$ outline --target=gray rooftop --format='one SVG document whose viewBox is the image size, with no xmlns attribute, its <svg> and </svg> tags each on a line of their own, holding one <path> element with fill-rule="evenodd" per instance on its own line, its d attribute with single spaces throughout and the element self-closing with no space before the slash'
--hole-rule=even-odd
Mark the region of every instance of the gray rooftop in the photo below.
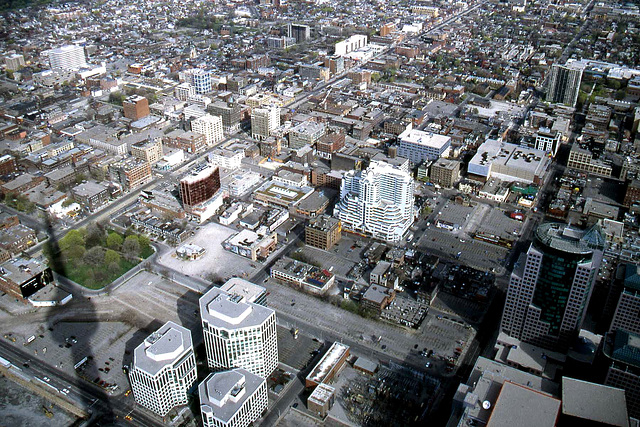
<svg viewBox="0 0 640 427">
<path fill-rule="evenodd" d="M 488 423 L 486 427 L 509 427 L 513 426 L 524 427 L 555 427 L 560 411 L 561 402 L 557 399 L 529 388 L 510 382 L 505 382 L 503 386 Z"/>
<path fill-rule="evenodd" d="M 139 345 L 134 349 L 133 366 L 134 367 L 151 375 L 155 375 L 166 366 L 172 364 L 186 353 L 193 350 L 193 345 L 190 331 L 187 329 L 170 321 L 148 337 Z"/>
<path fill-rule="evenodd" d="M 242 368 L 237 368 L 232 370 L 210 374 L 203 382 L 199 384 L 198 390 L 200 399 L 201 410 L 203 414 L 211 414 L 213 417 L 226 423 L 233 417 L 243 404 L 266 380 Z"/>
<path fill-rule="evenodd" d="M 221 289 L 232 295 L 240 296 L 243 302 L 252 303 L 256 301 L 260 296 L 266 293 L 266 289 L 263 287 L 241 278 L 231 278 L 219 289 Z"/>
<path fill-rule="evenodd" d="M 629 421 L 624 390 L 616 388 L 588 382 L 567 377 L 563 377 L 562 382 L 562 410 L 563 414 L 612 426 L 625 427 L 629 426 Z"/>
<path fill-rule="evenodd" d="M 586 231 L 580 230 L 564 224 L 556 223 L 545 223 L 538 226 L 535 232 L 536 239 L 547 246 L 567 253 L 588 255 L 592 253 L 594 248 L 600 247 L 604 245 L 604 237 L 601 231 L 597 225 Z"/>
<path fill-rule="evenodd" d="M 199 303 L 202 320 L 215 327 L 230 330 L 259 326 L 275 313 L 272 309 L 253 303 L 245 302 L 244 297 L 229 294 L 225 290 L 214 287 L 200 298 Z"/>
</svg>

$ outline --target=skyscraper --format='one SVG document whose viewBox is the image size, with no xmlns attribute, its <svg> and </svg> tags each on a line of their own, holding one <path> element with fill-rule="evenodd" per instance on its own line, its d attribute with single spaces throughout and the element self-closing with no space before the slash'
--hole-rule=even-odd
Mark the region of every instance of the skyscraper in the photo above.
<svg viewBox="0 0 640 427">
<path fill-rule="evenodd" d="M 577 336 L 582 324 L 602 256 L 604 238 L 598 225 L 586 231 L 578 230 L 564 224 L 546 223 L 537 227 L 534 240 L 526 254 L 522 254 L 513 271 L 509 285 L 501 326 L 503 332 L 515 338 L 556 351 L 565 351 Z"/>
<path fill-rule="evenodd" d="M 220 188 L 220 175 L 218 166 L 206 165 L 203 167 L 199 168 L 180 180 L 180 194 L 183 205 L 187 210 L 194 206 L 207 201 L 213 197 Z"/>
<path fill-rule="evenodd" d="M 375 238 L 390 241 L 399 241 L 414 221 L 414 210 L 413 195 L 414 181 L 408 173 L 387 163 L 374 161 L 365 171 L 350 171 L 343 176 L 339 201 L 334 210 L 334 215 L 342 221 L 343 227 L 355 231 L 369 234 Z"/>
<path fill-rule="evenodd" d="M 251 302 L 241 294 L 230 294 L 219 288 L 214 287 L 201 297 L 199 301 L 208 366 L 214 370 L 223 370 L 241 367 L 263 378 L 267 377 L 276 369 L 278 362 L 278 355 L 275 311 L 261 305 Z"/>
<path fill-rule="evenodd" d="M 634 264 L 626 263 L 618 266 L 618 271 L 621 275 L 622 287 L 617 303 L 609 331 L 613 334 L 618 328 L 634 334 L 640 334 L 640 266 Z"/>
<path fill-rule="evenodd" d="M 578 97 L 583 71 L 582 67 L 568 63 L 567 65 L 553 64 L 551 70 L 546 100 L 550 102 L 563 104 L 575 107 Z"/>
<path fill-rule="evenodd" d="M 168 322 L 158 330 L 145 339 L 134 351 L 132 364 L 129 374 L 133 394 L 137 403 L 159 415 L 164 417 L 173 407 L 187 404 L 187 391 L 192 387 L 196 380 L 196 364 L 191 335 L 189 330 L 172 322 Z"/>
<path fill-rule="evenodd" d="M 246 427 L 258 419 L 262 413 L 267 409 L 268 403 L 266 380 L 261 377 L 241 368 L 237 368 L 229 371 L 212 373 L 199 385 L 199 394 L 202 417 L 204 427 Z"/>
<path fill-rule="evenodd" d="M 82 46 L 74 45 L 66 45 L 49 51 L 49 61 L 52 69 L 75 70 L 79 69 L 87 65 L 84 49 Z"/>
<path fill-rule="evenodd" d="M 261 141 L 269 137 L 271 133 L 271 131 L 280 126 L 280 107 L 275 105 L 271 105 L 264 108 L 254 108 L 251 113 L 251 125 L 252 137 L 257 140 Z"/>
</svg>

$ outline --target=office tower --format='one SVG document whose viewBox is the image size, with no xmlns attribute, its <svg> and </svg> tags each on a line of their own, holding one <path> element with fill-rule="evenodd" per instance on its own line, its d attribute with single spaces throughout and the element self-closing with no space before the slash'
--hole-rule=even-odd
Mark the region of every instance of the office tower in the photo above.
<svg viewBox="0 0 640 427">
<path fill-rule="evenodd" d="M 257 140 L 261 141 L 269 137 L 272 131 L 280 125 L 280 107 L 275 105 L 271 105 L 266 107 L 253 109 L 251 113 L 251 125 L 252 137 Z"/>
<path fill-rule="evenodd" d="M 224 137 L 221 117 L 217 116 L 213 116 L 209 114 L 206 114 L 196 119 L 191 122 L 191 127 L 193 132 L 204 135 L 207 145 L 210 146 L 218 142 L 222 141 Z"/>
<path fill-rule="evenodd" d="M 241 294 L 230 294 L 220 288 L 211 288 L 199 301 L 208 366 L 214 370 L 224 370 L 239 367 L 265 378 L 276 369 L 278 362 L 278 356 L 276 322 L 275 312 L 271 309 L 252 302 Z"/>
<path fill-rule="evenodd" d="M 365 171 L 349 171 L 343 176 L 339 201 L 334 210 L 334 216 L 341 220 L 344 228 L 357 232 L 369 234 L 373 237 L 388 241 L 399 241 L 414 221 L 414 211 L 413 194 L 414 182 L 409 173 L 383 162 L 372 162 Z"/>
<path fill-rule="evenodd" d="M 414 164 L 418 164 L 426 160 L 436 160 L 447 155 L 450 149 L 452 139 L 448 136 L 441 135 L 415 129 L 407 129 L 398 136 L 399 144 L 397 155 L 408 159 Z"/>
<path fill-rule="evenodd" d="M 622 288 L 618 299 L 617 304 L 609 330 L 609 332 L 614 332 L 618 329 L 622 329 L 635 334 L 640 334 L 640 266 L 634 264 L 626 263 L 618 266 L 617 270 L 620 276 L 619 280 L 622 281 Z"/>
<path fill-rule="evenodd" d="M 310 27 L 306 25 L 298 24 L 289 24 L 288 29 L 287 36 L 295 39 L 296 43 L 300 43 L 306 41 L 310 39 Z"/>
<path fill-rule="evenodd" d="M 265 379 L 242 368 L 237 368 L 232 370 L 210 374 L 199 386 L 200 405 L 204 427 L 247 427 L 257 420 L 267 408 L 268 404 L 267 388 Z"/>
<path fill-rule="evenodd" d="M 197 94 L 206 94 L 212 92 L 213 88 L 213 82 L 212 75 L 211 71 L 207 70 L 199 69 L 189 69 L 179 73 L 180 80 L 188 83 L 193 86 Z"/>
<path fill-rule="evenodd" d="M 207 106 L 207 110 L 212 114 L 216 116 L 220 116 L 222 118 L 223 132 L 226 134 L 231 134 L 240 130 L 240 127 L 242 115 L 242 107 L 236 103 L 228 103 L 221 101 L 215 101 Z"/>
<path fill-rule="evenodd" d="M 553 103 L 561 103 L 575 108 L 578 97 L 583 70 L 582 67 L 568 63 L 567 65 L 553 64 L 551 70 L 551 74 L 549 79 L 548 90 L 546 96 L 546 100 Z"/>
<path fill-rule="evenodd" d="M 51 69 L 75 70 L 79 69 L 87 65 L 84 48 L 82 46 L 72 45 L 66 45 L 49 51 L 49 60 Z"/>
<path fill-rule="evenodd" d="M 511 276 L 501 325 L 502 331 L 513 337 L 551 350 L 562 351 L 566 350 L 578 336 L 601 261 L 604 238 L 600 229 L 597 225 L 586 231 L 578 230 L 564 224 L 544 223 L 536 229 L 534 240 L 526 254 L 522 254 Z"/>
<path fill-rule="evenodd" d="M 188 175 L 180 180 L 180 195 L 183 205 L 187 210 L 192 207 L 210 200 L 220 188 L 220 175 L 218 166 L 205 165 L 204 167 L 197 168 Z"/>
<path fill-rule="evenodd" d="M 168 322 L 158 330 L 145 339 L 134 351 L 132 364 L 129 374 L 132 390 L 136 402 L 160 416 L 164 416 L 174 407 L 187 404 L 187 392 L 196 381 L 196 364 L 191 335 L 189 330 L 172 322 Z"/>
<path fill-rule="evenodd" d="M 149 104 L 147 98 L 137 95 L 131 95 L 124 100 L 123 103 L 124 116 L 129 119 L 135 121 L 145 117 L 150 114 Z"/>
<path fill-rule="evenodd" d="M 605 342 L 603 348 L 603 353 L 609 366 L 604 384 L 608 386 L 624 389 L 629 416 L 636 418 L 640 418 L 640 335 L 619 329 L 605 335 Z"/>
</svg>

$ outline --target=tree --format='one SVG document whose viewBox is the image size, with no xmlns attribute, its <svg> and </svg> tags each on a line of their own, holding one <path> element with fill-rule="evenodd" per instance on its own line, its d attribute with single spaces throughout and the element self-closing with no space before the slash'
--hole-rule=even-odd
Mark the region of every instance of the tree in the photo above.
<svg viewBox="0 0 640 427">
<path fill-rule="evenodd" d="M 105 261 L 105 252 L 103 248 L 96 246 L 86 251 L 83 257 L 83 261 L 89 266 L 96 267 L 96 271 L 100 269 L 97 267 L 102 267 Z"/>
<path fill-rule="evenodd" d="M 113 233 L 108 234 L 106 241 L 106 246 L 110 249 L 117 251 L 119 251 L 120 250 L 124 240 L 118 233 L 113 232 Z"/>
<path fill-rule="evenodd" d="M 99 182 L 104 181 L 106 177 L 106 173 L 104 169 L 99 168 L 97 169 L 92 169 L 91 171 L 91 175 L 95 180 Z"/>
<path fill-rule="evenodd" d="M 70 230 L 59 242 L 59 246 L 62 251 L 67 251 L 71 248 L 80 246 L 84 248 L 85 247 L 84 238 L 83 234 L 78 230 Z"/>
<path fill-rule="evenodd" d="M 127 256 L 131 258 L 139 257 L 140 251 L 140 244 L 138 239 L 136 235 L 131 235 L 126 237 L 122 246 L 122 252 Z"/>
<path fill-rule="evenodd" d="M 107 268 L 108 274 L 112 276 L 119 275 L 121 270 L 120 269 L 120 265 L 117 263 L 111 263 L 107 265 Z"/>
<path fill-rule="evenodd" d="M 115 251 L 111 249 L 107 249 L 107 250 L 104 255 L 104 264 L 108 266 L 114 263 L 118 265 L 119 265 L 121 258 L 119 254 Z"/>
<path fill-rule="evenodd" d="M 150 246 L 150 239 L 145 235 L 140 235 L 139 234 L 138 239 L 140 246 L 140 248 L 142 252 L 147 251 Z"/>
<path fill-rule="evenodd" d="M 85 237 L 86 246 L 90 248 L 96 246 L 100 246 L 104 243 L 105 237 L 105 231 L 96 223 L 91 223 L 86 227 L 87 232 L 86 239 Z"/>
</svg>

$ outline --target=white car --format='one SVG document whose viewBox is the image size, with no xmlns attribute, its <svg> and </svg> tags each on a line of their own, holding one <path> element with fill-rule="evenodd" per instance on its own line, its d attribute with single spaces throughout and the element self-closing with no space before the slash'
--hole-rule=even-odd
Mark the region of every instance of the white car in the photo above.
<svg viewBox="0 0 640 427">
<path fill-rule="evenodd" d="M 63 389 L 62 389 L 61 393 L 65 394 L 66 395 L 70 392 L 69 389 L 65 388 Z"/>
<path fill-rule="evenodd" d="M 46 376 L 44 376 L 43 379 L 44 381 L 49 382 L 50 382 L 50 378 L 49 378 Z"/>
</svg>

